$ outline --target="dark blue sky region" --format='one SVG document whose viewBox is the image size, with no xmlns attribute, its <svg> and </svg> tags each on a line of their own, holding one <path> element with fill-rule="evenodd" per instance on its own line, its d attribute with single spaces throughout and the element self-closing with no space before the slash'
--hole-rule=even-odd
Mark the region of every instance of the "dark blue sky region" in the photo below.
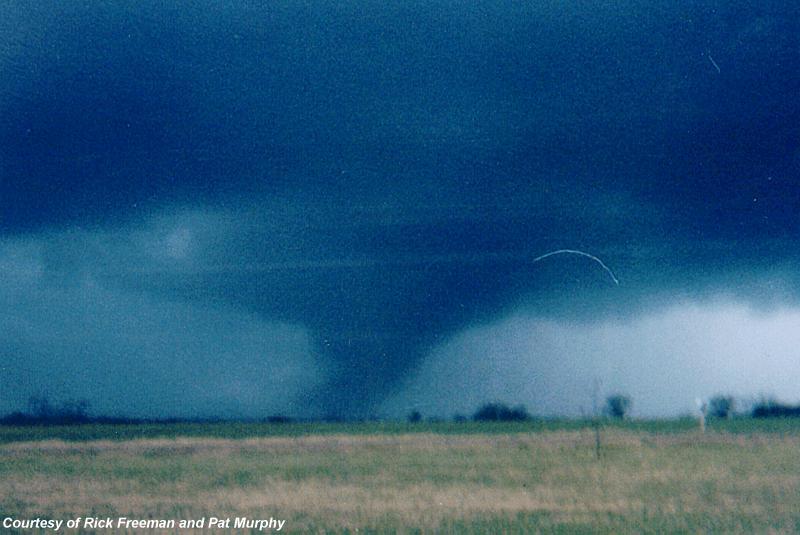
<svg viewBox="0 0 800 535">
<path fill-rule="evenodd" d="M 554 413 L 576 411 L 566 363 L 615 387 L 636 391 L 650 379 L 613 368 L 588 367 L 571 343 L 600 335 L 623 340 L 641 331 L 644 348 L 618 357 L 630 364 L 663 360 L 663 329 L 687 328 L 681 317 L 707 317 L 711 328 L 774 332 L 746 314 L 784 314 L 774 321 L 790 326 L 798 300 L 800 204 L 800 7 L 790 2 L 703 1 L 553 2 L 342 2 L 127 4 L 6 2 L 0 9 L 0 320 L 0 368 L 10 380 L 0 393 L 0 410 L 20 408 L 31 394 L 89 399 L 98 411 L 147 416 L 180 415 L 258 416 L 278 411 L 298 415 L 399 413 L 421 400 L 442 412 L 466 407 L 465 389 L 496 398 L 508 386 L 501 369 L 529 370 L 546 389 L 512 391 Z M 751 353 L 704 345 L 714 334 L 674 351 L 705 351 L 746 373 L 759 361 Z M 618 287 L 588 258 L 561 255 L 533 265 L 536 256 L 558 248 L 583 249 L 603 259 L 621 280 Z M 463 358 L 468 385 L 447 390 L 447 365 Z M 716 378 L 708 388 L 770 390 L 771 374 L 754 386 Z M 653 414 L 682 409 L 675 397 L 646 405 Z M 770 351 L 783 365 L 791 361 L 788 343 Z M 664 371 L 683 378 L 689 363 L 678 361 Z M 543 346 L 559 332 L 568 339 L 560 350 Z M 517 348 L 506 352 L 484 347 L 487 338 Z M 664 321 L 636 327 L 644 316 Z"/>
</svg>

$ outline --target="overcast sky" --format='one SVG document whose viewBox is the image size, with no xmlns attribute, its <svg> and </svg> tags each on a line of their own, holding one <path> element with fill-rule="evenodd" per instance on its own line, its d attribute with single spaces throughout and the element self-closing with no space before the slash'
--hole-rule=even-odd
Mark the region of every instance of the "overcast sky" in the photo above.
<svg viewBox="0 0 800 535">
<path fill-rule="evenodd" d="M 0 15 L 0 413 L 23 408 L 31 395 L 90 400 L 94 412 L 138 416 L 388 415 L 470 413 L 484 400 L 524 403 L 535 414 L 580 414 L 591 406 L 592 385 L 632 394 L 637 415 L 669 415 L 691 410 L 695 398 L 725 392 L 747 398 L 765 394 L 800 401 L 800 263 L 800 7 L 780 1 L 473 2 L 407 2 L 395 2 L 171 3 L 4 2 Z M 595 261 L 576 254 L 537 258 L 557 249 L 580 249 L 598 257 L 612 270 L 619 284 Z"/>
</svg>

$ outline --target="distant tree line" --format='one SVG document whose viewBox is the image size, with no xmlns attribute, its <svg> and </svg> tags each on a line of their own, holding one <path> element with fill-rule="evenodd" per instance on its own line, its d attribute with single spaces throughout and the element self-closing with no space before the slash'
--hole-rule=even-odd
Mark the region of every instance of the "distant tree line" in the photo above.
<svg viewBox="0 0 800 535">
<path fill-rule="evenodd" d="M 525 407 L 521 405 L 510 407 L 502 403 L 487 403 L 479 408 L 473 415 L 473 420 L 478 421 L 523 421 L 530 420 L 531 418 Z"/>
<path fill-rule="evenodd" d="M 38 424 L 55 425 L 82 424 L 91 422 L 88 412 L 90 405 L 87 400 L 69 400 L 55 405 L 46 396 L 34 396 L 29 399 L 27 412 L 16 411 L 0 419 L 0 423 L 8 425 L 34 425 Z"/>
<path fill-rule="evenodd" d="M 753 407 L 752 414 L 753 418 L 775 418 L 800 417 L 800 405 L 794 405 L 782 403 L 778 401 L 770 399 L 771 400 L 763 400 L 759 402 Z"/>
<path fill-rule="evenodd" d="M 0 425 L 68 425 L 94 423 L 118 424 L 157 423 L 210 423 L 226 421 L 218 418 L 171 418 L 151 419 L 99 416 L 90 416 L 90 403 L 86 400 L 69 400 L 59 403 L 52 402 L 45 396 L 36 396 L 29 398 L 27 411 L 15 411 L 0 418 Z M 500 402 L 492 402 L 481 405 L 470 418 L 458 415 L 452 419 L 456 423 L 470 420 L 478 422 L 520 422 L 534 419 L 523 405 L 510 406 Z M 800 417 L 800 405 L 787 404 L 773 399 L 763 399 L 752 406 L 750 413 L 738 413 L 742 416 L 749 416 L 753 418 L 793 418 Z M 708 400 L 702 410 L 706 416 L 720 419 L 731 418 L 735 412 L 735 399 L 729 395 L 716 395 Z M 615 419 L 624 419 L 629 417 L 633 403 L 630 396 L 623 394 L 613 394 L 606 398 L 602 414 L 607 417 Z M 299 419 L 281 415 L 274 415 L 259 419 L 246 419 L 250 421 L 277 424 L 314 421 L 314 419 Z M 381 418 L 357 419 L 338 417 L 334 418 L 323 418 L 322 421 L 333 422 L 379 421 Z M 422 422 L 424 417 L 418 410 L 414 410 L 406 418 L 411 423 Z M 424 422 L 444 421 L 440 418 L 426 417 Z M 599 412 L 594 416 L 600 416 Z"/>
<path fill-rule="evenodd" d="M 119 416 L 94 416 L 90 414 L 90 404 L 87 399 L 69 400 L 59 403 L 53 402 L 45 396 L 34 396 L 29 398 L 27 411 L 15 411 L 0 418 L 0 425 L 21 426 L 54 425 L 107 424 L 165 424 L 188 423 L 220 423 L 228 420 L 217 418 L 134 418 Z M 254 421 L 278 424 L 294 422 L 293 418 L 281 415 L 275 415 Z"/>
</svg>

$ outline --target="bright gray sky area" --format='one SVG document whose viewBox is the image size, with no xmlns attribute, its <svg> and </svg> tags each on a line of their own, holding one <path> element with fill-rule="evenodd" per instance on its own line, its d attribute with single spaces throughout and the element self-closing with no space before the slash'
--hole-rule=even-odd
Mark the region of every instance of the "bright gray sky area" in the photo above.
<svg viewBox="0 0 800 535">
<path fill-rule="evenodd" d="M 186 2 L 2 2 L 0 19 L 0 413 L 25 408 L 29 396 L 45 394 L 54 401 L 87 398 L 94 413 L 133 416 L 404 415 L 416 407 L 425 415 L 469 414 L 485 400 L 524 403 L 532 413 L 577 415 L 591 408 L 592 384 L 631 395 L 638 416 L 673 415 L 693 409 L 695 398 L 720 393 L 800 400 L 800 7 L 794 2 L 634 0 L 624 2 L 504 1 L 401 2 Z M 620 281 L 587 256 L 560 254 L 533 263 L 538 256 L 565 247 L 597 255 Z"/>
</svg>

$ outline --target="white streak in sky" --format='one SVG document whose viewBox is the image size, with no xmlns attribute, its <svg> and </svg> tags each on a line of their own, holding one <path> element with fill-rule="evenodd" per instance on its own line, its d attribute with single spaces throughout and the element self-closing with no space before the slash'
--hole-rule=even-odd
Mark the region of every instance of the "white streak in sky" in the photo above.
<svg viewBox="0 0 800 535">
<path fill-rule="evenodd" d="M 706 54 L 708 58 L 719 74 L 720 72 L 721 74 L 721 70 L 719 66 L 715 61 L 711 55 L 710 56 L 710 51 L 707 51 L 707 54 Z"/>
<path fill-rule="evenodd" d="M 554 251 L 542 255 L 534 259 L 531 263 L 536 263 L 549 257 L 561 254 L 572 254 L 586 257 L 598 263 L 609 275 L 616 285 L 619 285 L 619 281 L 609 267 L 597 257 L 588 253 L 579 250 L 567 249 L 562 249 Z"/>
</svg>

